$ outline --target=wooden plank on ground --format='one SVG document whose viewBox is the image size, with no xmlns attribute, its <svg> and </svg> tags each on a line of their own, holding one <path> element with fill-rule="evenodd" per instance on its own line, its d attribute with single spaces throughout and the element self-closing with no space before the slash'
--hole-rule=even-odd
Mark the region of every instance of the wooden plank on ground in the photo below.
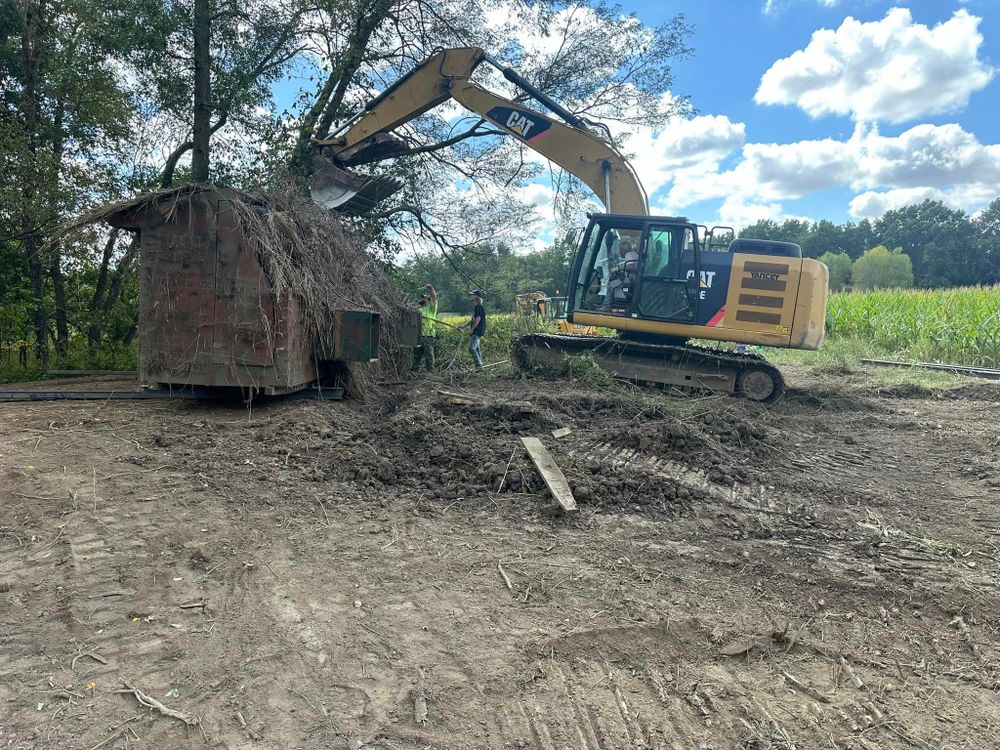
<svg viewBox="0 0 1000 750">
<path fill-rule="evenodd" d="M 572 511 L 577 509 L 576 502 L 570 489 L 567 480 L 551 455 L 539 439 L 534 437 L 521 437 L 520 439 L 532 461 L 538 470 L 550 491 L 565 511 Z"/>
<path fill-rule="evenodd" d="M 572 433 L 572 428 L 568 427 L 563 427 L 553 430 L 551 434 L 555 438 L 561 438 L 566 436 Z"/>
<path fill-rule="evenodd" d="M 444 390 L 436 390 L 440 400 L 450 405 L 471 406 L 479 406 L 485 403 L 481 400 L 464 394 L 456 393 Z"/>
</svg>

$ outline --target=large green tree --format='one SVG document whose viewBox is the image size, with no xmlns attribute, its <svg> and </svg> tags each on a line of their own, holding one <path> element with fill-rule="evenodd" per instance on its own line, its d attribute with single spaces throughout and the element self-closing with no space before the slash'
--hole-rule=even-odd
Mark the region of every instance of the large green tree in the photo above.
<svg viewBox="0 0 1000 750">
<path fill-rule="evenodd" d="M 129 138 L 130 96 L 117 64 L 127 43 L 114 21 L 119 9 L 107 0 L 16 0 L 5 6 L 0 22 L 0 144 L 0 194 L 5 199 L 0 206 L 0 232 L 18 244 L 30 275 L 35 350 L 39 361 L 47 362 L 49 319 L 55 314 L 57 352 L 65 354 L 69 341 L 63 245 L 47 239 L 60 220 L 86 203 L 115 166 L 106 156 Z M 51 305 L 47 297 L 51 288 Z"/>
<path fill-rule="evenodd" d="M 841 253 L 828 252 L 819 256 L 818 260 L 825 264 L 829 270 L 829 286 L 832 291 L 841 291 L 847 288 L 850 284 L 852 272 L 852 263 L 850 257 L 845 253 Z"/>
<path fill-rule="evenodd" d="M 507 0 L 319 0 L 310 40 L 318 71 L 313 90 L 304 92 L 296 112 L 281 122 L 276 138 L 288 142 L 287 159 L 297 174 L 308 172 L 308 143 L 328 136 L 377 94 L 440 47 L 478 46 L 519 70 L 522 75 L 573 113 L 618 127 L 632 124 L 663 125 L 669 116 L 687 111 L 687 101 L 668 96 L 672 82 L 671 62 L 689 53 L 686 43 L 690 29 L 679 16 L 658 27 L 647 27 L 615 6 L 545 1 L 528 4 Z M 447 108 L 427 113 L 395 131 L 408 145 L 410 153 L 389 163 L 367 166 L 364 171 L 390 174 L 403 180 L 405 188 L 376 212 L 365 225 L 370 237 L 384 238 L 392 251 L 416 238 L 436 243 L 442 253 L 504 241 L 516 245 L 530 233 L 534 211 L 517 190 L 547 171 L 543 163 L 522 144 L 502 136 L 481 117 Z M 560 216 L 578 217 L 579 200 L 590 191 L 556 168 L 552 173 Z M 523 94 L 484 64 L 475 74 L 484 84 L 531 105 Z M 533 47 L 531 39 L 544 40 Z"/>
<path fill-rule="evenodd" d="M 998 198 L 977 216 L 974 222 L 976 230 L 976 243 L 978 247 L 978 251 L 986 261 L 988 268 L 988 283 L 995 283 L 1000 282 L 1000 198 Z"/>
<path fill-rule="evenodd" d="M 884 246 L 878 246 L 867 251 L 853 264 L 852 275 L 854 287 L 861 290 L 867 290 L 883 288 L 904 288 L 913 286 L 914 276 L 910 259 L 900 247 L 890 250 Z"/>
<path fill-rule="evenodd" d="M 887 212 L 873 224 L 877 240 L 882 245 L 901 248 L 911 260 L 916 281 L 920 286 L 937 286 L 957 284 L 973 284 L 982 282 L 982 264 L 974 257 L 980 252 L 973 241 L 974 228 L 964 211 L 949 208 L 939 201 L 925 201 Z M 930 245 L 935 246 L 929 257 L 925 254 L 925 249 Z M 931 266 L 926 263 L 929 258 Z"/>
<path fill-rule="evenodd" d="M 166 156 L 157 179 L 162 188 L 172 186 L 181 168 L 184 178 L 197 182 L 237 182 L 255 169 L 254 158 L 268 147 L 265 139 L 273 121 L 269 113 L 273 84 L 285 75 L 306 46 L 303 40 L 313 32 L 303 19 L 317 7 L 309 0 L 136 0 L 132 20 L 127 23 L 131 34 L 140 41 L 130 59 L 129 75 L 137 78 L 146 123 L 156 124 L 145 158 L 151 162 Z"/>
</svg>

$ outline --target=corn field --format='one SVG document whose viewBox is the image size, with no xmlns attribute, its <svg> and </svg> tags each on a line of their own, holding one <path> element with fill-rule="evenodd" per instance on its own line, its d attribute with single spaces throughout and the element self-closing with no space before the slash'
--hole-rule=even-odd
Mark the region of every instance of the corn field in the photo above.
<svg viewBox="0 0 1000 750">
<path fill-rule="evenodd" d="M 1000 366 L 1000 286 L 987 287 L 971 287 L 941 290 L 881 290 L 869 292 L 848 292 L 831 294 L 827 315 L 827 334 L 829 339 L 854 338 L 871 344 L 875 349 L 919 360 L 992 367 Z"/>
</svg>

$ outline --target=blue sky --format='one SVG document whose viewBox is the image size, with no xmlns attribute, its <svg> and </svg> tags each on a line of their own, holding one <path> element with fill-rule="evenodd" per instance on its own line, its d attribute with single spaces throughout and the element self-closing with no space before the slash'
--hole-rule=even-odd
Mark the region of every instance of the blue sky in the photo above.
<svg viewBox="0 0 1000 750">
<path fill-rule="evenodd" d="M 1000 153 L 990 146 L 1000 141 L 996 117 L 1000 109 L 1000 84 L 992 70 L 1000 61 L 1000 3 L 996 0 L 925 0 L 907 3 L 866 0 L 707 0 L 691 3 L 666 3 L 653 0 L 630 0 L 626 7 L 647 24 L 657 24 L 680 12 L 694 25 L 693 56 L 675 65 L 675 93 L 689 95 L 701 116 L 718 115 L 744 128 L 744 146 L 727 154 L 717 170 L 708 169 L 698 181 L 711 181 L 716 174 L 731 180 L 760 178 L 760 165 L 747 165 L 746 148 L 753 144 L 778 144 L 790 147 L 773 153 L 777 162 L 790 155 L 808 189 L 795 181 L 796 175 L 773 175 L 772 189 L 750 194 L 741 202 L 751 210 L 723 212 L 722 219 L 797 216 L 840 222 L 878 214 L 904 203 L 932 196 L 973 213 L 1000 193 Z M 881 99 L 882 105 L 871 110 L 820 112 L 787 94 L 783 103 L 762 103 L 756 95 L 771 66 L 799 52 L 800 57 L 791 68 L 839 64 L 845 80 L 843 89 L 823 91 L 823 75 L 805 76 L 796 85 L 813 88 L 816 96 L 864 105 L 863 100 Z M 663 186 L 654 193 L 652 202 L 697 218 L 718 217 L 725 198 L 713 197 L 683 205 L 666 199 Z M 883 51 L 872 84 L 860 89 L 852 64 L 865 69 L 864 58 L 852 59 L 852 48 L 866 38 Z M 826 139 L 848 144 L 854 136 L 856 144 L 845 153 L 811 154 L 810 142 Z M 964 162 L 961 169 L 934 169 L 933 161 Z M 829 29 L 826 43 L 813 43 L 815 32 Z M 739 187 L 718 188 L 729 196 L 740 193 Z M 889 150 L 895 166 L 882 164 Z M 815 175 L 829 167 L 828 180 Z M 912 166 L 919 163 L 927 167 L 921 173 Z M 742 173 L 731 173 L 743 161 Z M 827 150 L 838 151 L 836 144 L 827 144 Z"/>
</svg>

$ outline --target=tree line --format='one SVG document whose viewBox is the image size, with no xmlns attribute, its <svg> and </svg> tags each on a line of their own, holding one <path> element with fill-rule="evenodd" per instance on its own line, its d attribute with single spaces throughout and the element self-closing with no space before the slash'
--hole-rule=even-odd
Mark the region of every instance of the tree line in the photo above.
<svg viewBox="0 0 1000 750">
<path fill-rule="evenodd" d="M 831 268 L 831 288 L 842 289 L 852 285 L 861 288 L 896 286 L 947 287 L 1000 283 L 1000 197 L 973 218 L 961 210 L 949 208 L 941 202 L 928 200 L 888 211 L 873 222 L 866 219 L 856 223 L 837 224 L 824 220 L 815 223 L 796 219 L 779 222 L 764 220 L 743 229 L 740 236 L 794 242 L 801 246 L 805 257 L 819 258 Z"/>
<path fill-rule="evenodd" d="M 212 183 L 256 192 L 291 181 L 305 188 L 311 140 L 329 137 L 376 94 L 441 47 L 478 46 L 508 63 L 575 114 L 605 121 L 658 127 L 689 108 L 685 100 L 663 96 L 672 87 L 671 61 L 689 53 L 690 29 L 680 15 L 658 26 L 645 25 L 611 5 L 542 0 L 528 4 L 515 0 L 134 0 L 0 0 L 0 354 L 44 370 L 51 357 L 96 360 L 130 348 L 135 337 L 137 243 L 131 234 L 100 229 L 64 236 L 56 232 L 66 221 L 92 207 L 152 190 L 192 183 Z M 441 256 L 457 257 L 502 237 L 515 246 L 533 231 L 530 206 L 516 190 L 548 171 L 478 116 L 459 118 L 432 110 L 397 131 L 408 149 L 392 162 L 366 166 L 365 171 L 399 178 L 405 187 L 372 215 L 352 221 L 358 234 L 388 263 L 403 250 L 435 247 Z M 568 212 L 583 196 L 583 186 L 556 170 L 557 203 Z M 498 74 L 482 71 L 483 82 L 494 88 L 508 86 Z M 527 45 L 531 38 L 545 38 L 545 44 Z"/>
<path fill-rule="evenodd" d="M 425 291 L 424 286 L 429 283 L 433 285 L 439 296 L 439 311 L 444 312 L 466 312 L 472 309 L 467 292 L 475 288 L 484 292 L 486 305 L 489 310 L 499 312 L 513 312 L 516 308 L 517 294 L 540 291 L 550 296 L 567 296 L 565 287 L 571 262 L 577 248 L 571 241 L 558 241 L 544 248 L 520 254 L 504 243 L 493 247 L 469 248 L 450 255 L 447 259 L 440 254 L 419 254 L 402 260 L 394 271 L 398 284 L 415 299 Z"/>
<path fill-rule="evenodd" d="M 1000 198 L 974 218 L 932 200 L 892 210 L 876 220 L 836 224 L 827 220 L 812 222 L 797 219 L 760 221 L 737 232 L 742 237 L 793 242 L 800 245 L 805 257 L 817 258 L 829 266 L 831 290 L 838 291 L 850 288 L 865 289 L 920 286 L 927 287 L 957 287 L 1000 283 Z M 463 311 L 468 307 L 466 292 L 475 286 L 486 289 L 491 310 L 514 311 L 516 294 L 538 290 L 550 295 L 564 294 L 569 268 L 576 248 L 571 235 L 543 250 L 518 254 L 505 245 L 470 248 L 448 256 L 419 254 L 402 261 L 396 273 L 401 285 L 415 296 L 421 293 L 423 285 L 431 282 L 440 293 L 442 310 Z"/>
</svg>

